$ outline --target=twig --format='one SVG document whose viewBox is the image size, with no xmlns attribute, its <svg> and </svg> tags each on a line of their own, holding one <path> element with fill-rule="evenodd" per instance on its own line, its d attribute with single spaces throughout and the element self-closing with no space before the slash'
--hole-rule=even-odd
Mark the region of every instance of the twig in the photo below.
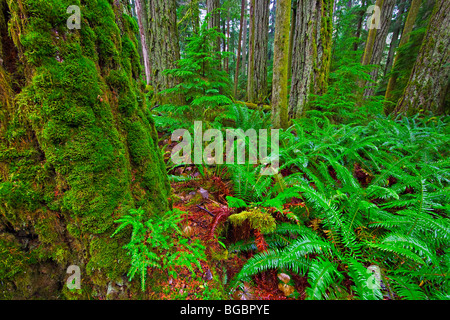
<svg viewBox="0 0 450 320">
<path fill-rule="evenodd" d="M 208 213 L 208 214 L 214 218 L 216 216 L 210 212 L 210 211 L 205 208 L 201 207 L 200 205 L 196 205 L 197 207 L 203 210 Z"/>
</svg>

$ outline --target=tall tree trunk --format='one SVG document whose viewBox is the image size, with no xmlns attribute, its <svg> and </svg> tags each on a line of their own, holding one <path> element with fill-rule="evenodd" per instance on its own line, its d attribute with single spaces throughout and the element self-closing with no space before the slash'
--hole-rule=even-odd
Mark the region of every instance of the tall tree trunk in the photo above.
<svg viewBox="0 0 450 320">
<path fill-rule="evenodd" d="M 245 0 L 245 13 L 243 29 L 242 46 L 242 73 L 245 75 L 249 74 L 246 72 L 248 71 L 247 66 L 247 46 L 248 40 L 247 42 L 248 37 L 247 36 L 248 30 L 247 25 L 248 27 L 247 11 L 248 13 L 248 2 L 249 1 Z"/>
<path fill-rule="evenodd" d="M 249 48 L 250 48 L 249 65 L 248 88 L 248 101 L 254 103 L 262 103 L 267 97 L 267 65 L 268 43 L 269 13 L 269 8 L 270 0 L 251 0 L 251 26 Z"/>
<path fill-rule="evenodd" d="M 448 70 L 450 63 L 450 31 L 449 27 L 450 23 L 450 2 L 446 0 L 436 0 L 434 10 L 430 20 L 429 25 L 418 56 L 416 60 L 409 80 L 402 97 L 399 101 L 395 111 L 396 113 L 405 112 L 409 114 L 413 114 L 421 110 L 431 111 L 435 113 L 443 113 L 445 108 L 450 106 L 445 106 L 446 98 L 449 92 L 449 85 L 450 73 Z"/>
<path fill-rule="evenodd" d="M 400 48 L 408 42 L 410 37 L 410 34 L 413 29 L 418 13 L 422 3 L 422 0 L 413 0 L 411 4 L 402 34 L 398 49 Z M 397 73 L 393 72 L 389 80 L 385 95 L 385 100 L 390 101 L 392 100 L 392 92 L 396 86 L 398 75 Z M 398 60 L 399 55 L 398 52 L 394 59 L 393 65 L 394 71 Z"/>
<path fill-rule="evenodd" d="M 163 90 L 173 87 L 177 81 L 174 77 L 164 74 L 163 71 L 167 69 L 172 69 L 176 68 L 176 61 L 180 59 L 180 52 L 177 23 L 176 8 L 176 0 L 149 0 L 147 3 L 148 9 L 149 37 L 149 53 L 151 58 L 152 72 L 151 84 L 156 95 L 156 102 L 165 102 L 167 98 L 157 96 Z"/>
<path fill-rule="evenodd" d="M 139 32 L 141 43 L 142 58 L 146 77 L 146 82 L 148 86 L 151 81 L 151 73 L 150 60 L 148 52 L 148 37 L 147 20 L 145 8 L 147 8 L 141 4 L 145 0 L 135 0 L 135 4 L 136 12 L 138 20 Z"/>
<path fill-rule="evenodd" d="M 359 46 L 359 40 L 361 36 L 362 29 L 362 25 L 364 20 L 365 11 L 367 0 L 362 0 L 361 7 L 359 11 L 358 16 L 357 25 L 355 35 L 356 40 L 354 44 L 353 50 L 356 51 L 358 50 Z"/>
<path fill-rule="evenodd" d="M 404 20 L 402 16 L 404 14 L 407 1 L 408 0 L 401 0 L 401 2 L 398 7 L 398 11 L 393 31 L 392 39 L 390 45 L 388 54 L 386 64 L 384 71 L 384 76 L 386 76 L 390 71 L 392 67 L 394 57 L 395 49 L 397 48 L 399 40 L 400 33 L 402 29 L 403 24 L 403 20 Z"/>
<path fill-rule="evenodd" d="M 1 298 L 16 299 L 97 298 L 130 298 L 127 292 L 136 296 L 140 285 L 123 281 L 130 266 L 130 259 L 123 247 L 129 240 L 129 234 L 124 233 L 110 238 L 116 227 L 115 221 L 134 208 L 141 206 L 149 216 L 161 214 L 169 209 L 168 199 L 170 188 L 161 155 L 157 145 L 158 137 L 139 85 L 142 73 L 135 28 L 126 0 L 108 1 L 86 1 L 82 8 L 81 29 L 68 30 L 66 22 L 66 2 L 52 0 L 40 2 L 39 6 L 29 1 L 7 0 L 11 38 L 17 50 L 23 54 L 15 57 L 24 66 L 15 72 L 26 77 L 26 83 L 17 89 L 13 98 L 4 68 L 0 67 L 0 92 L 6 87 L 5 100 L 0 93 L 0 115 L 9 110 L 7 117 L 0 116 L 0 259 L 8 264 L 0 266 Z M 66 286 L 68 265 L 80 266 L 81 290 L 70 291 Z M 120 281 L 123 291 L 112 293 L 107 287 L 118 288 L 115 283 Z M 53 13 L 61 14 L 57 20 Z"/>
<path fill-rule="evenodd" d="M 290 17 L 291 11 L 291 0 L 278 0 L 276 11 L 276 23 L 274 43 L 273 87 L 272 90 L 272 123 L 275 128 L 288 128 L 288 88 L 289 48 Z"/>
<path fill-rule="evenodd" d="M 224 51 L 227 52 L 231 51 L 230 50 L 230 20 L 231 10 L 232 9 L 228 8 L 228 12 L 226 24 L 226 47 Z M 225 60 L 225 70 L 228 75 L 229 72 L 229 57 L 227 56 Z"/>
<path fill-rule="evenodd" d="M 218 10 L 220 7 L 220 0 L 208 0 L 206 1 L 207 9 L 207 14 L 211 14 L 210 19 L 208 22 L 208 28 L 217 28 L 217 31 L 220 32 L 220 13 Z M 220 52 L 221 43 L 220 45 L 221 40 L 219 37 L 216 42 L 213 45 L 214 49 L 216 52 Z"/>
<path fill-rule="evenodd" d="M 387 45 L 386 42 L 390 27 L 392 19 L 392 15 L 396 0 L 382 0 L 381 6 L 380 29 L 370 29 L 369 34 L 373 31 L 375 35 L 373 43 L 368 41 L 364 55 L 363 65 L 373 65 L 377 66 L 370 73 L 371 82 L 366 82 L 365 86 L 368 86 L 364 91 L 364 98 L 374 95 L 375 90 L 377 85 L 376 81 L 378 76 L 379 68 L 380 63 Z"/>
<path fill-rule="evenodd" d="M 288 79 L 292 79 L 292 59 L 293 51 L 294 37 L 296 24 L 297 12 L 297 4 L 298 4 L 296 0 L 294 0 L 293 4 L 292 2 L 291 22 L 290 32 L 289 47 L 288 69 Z"/>
<path fill-rule="evenodd" d="M 239 39 L 237 57 L 235 75 L 234 92 L 233 90 L 234 96 L 236 99 L 237 94 L 239 79 L 240 64 L 241 58 L 241 53 L 243 34 L 245 16 L 246 6 L 246 0 L 242 0 L 241 3 L 241 11 L 240 26 Z"/>
<path fill-rule="evenodd" d="M 289 116 L 292 118 L 299 118 L 303 116 L 305 112 L 310 94 L 322 94 L 326 92 L 331 58 L 331 48 L 333 0 L 310 0 L 306 1 L 298 0 L 297 11 L 296 27 L 294 39 L 294 48 L 292 62 L 292 76 L 289 107 Z"/>
</svg>

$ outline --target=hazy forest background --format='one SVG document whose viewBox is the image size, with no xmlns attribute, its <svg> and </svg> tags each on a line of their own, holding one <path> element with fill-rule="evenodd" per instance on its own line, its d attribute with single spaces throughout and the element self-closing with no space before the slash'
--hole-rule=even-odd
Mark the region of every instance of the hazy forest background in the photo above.
<svg viewBox="0 0 450 320">
<path fill-rule="evenodd" d="M 348 299 L 421 300 L 450 298 L 449 161 L 450 0 L 24 0 L 0 0 L 0 299 L 262 299 Z M 171 156 L 180 140 L 172 133 L 182 128 L 207 150 L 212 137 L 194 137 L 194 121 L 201 122 L 203 132 L 211 128 L 224 135 L 227 129 L 242 129 L 241 141 L 247 146 L 244 163 L 209 162 L 206 155 L 197 163 L 174 163 Z M 250 142 L 246 132 L 279 129 L 279 149 L 270 142 L 266 161 L 250 162 Z M 279 171 L 269 176 L 260 173 L 274 158 L 279 160 Z"/>
</svg>

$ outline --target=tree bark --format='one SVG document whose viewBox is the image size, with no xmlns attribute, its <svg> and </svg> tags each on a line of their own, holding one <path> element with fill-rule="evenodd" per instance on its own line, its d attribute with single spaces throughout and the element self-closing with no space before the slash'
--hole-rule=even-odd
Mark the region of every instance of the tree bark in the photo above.
<svg viewBox="0 0 450 320">
<path fill-rule="evenodd" d="M 151 81 L 151 75 L 150 60 L 148 52 L 148 39 L 147 18 L 143 16 L 146 15 L 145 7 L 141 4 L 143 0 L 135 0 L 135 4 L 138 21 L 139 31 L 141 43 L 141 47 L 144 66 L 146 78 L 146 84 L 149 85 Z"/>
<path fill-rule="evenodd" d="M 402 16 L 404 14 L 407 1 L 408 0 L 402 0 L 398 7 L 398 11 L 397 16 L 395 22 L 392 38 L 390 45 L 384 72 L 384 76 L 386 76 L 390 71 L 392 67 L 394 56 L 395 50 L 397 47 L 399 42 L 399 38 L 403 25 L 403 20 L 404 20 Z"/>
<path fill-rule="evenodd" d="M 288 88 L 289 48 L 289 43 L 291 4 L 291 0 L 278 0 L 276 11 L 276 22 L 274 44 L 274 54 L 272 100 L 272 123 L 274 128 L 288 128 Z"/>
<path fill-rule="evenodd" d="M 252 0 L 251 11 L 254 14 L 251 14 L 251 34 L 249 46 L 251 53 L 249 57 L 248 97 L 248 101 L 254 103 L 262 103 L 267 97 L 267 65 L 268 43 L 269 13 L 269 8 L 270 0 Z"/>
<path fill-rule="evenodd" d="M 292 60 L 292 76 L 289 107 L 289 114 L 290 118 L 301 118 L 305 113 L 310 94 L 322 94 L 326 92 L 330 66 L 331 56 L 331 45 L 333 4 L 333 0 L 322 0 L 318 1 L 312 0 L 305 1 L 299 0 L 297 7 L 296 29 L 294 39 L 294 48 Z"/>
<path fill-rule="evenodd" d="M 402 97 L 399 101 L 394 113 L 404 113 L 413 114 L 421 110 L 428 111 L 435 113 L 443 113 L 449 106 L 445 104 L 447 96 L 449 92 L 449 82 L 450 74 L 448 70 L 450 63 L 450 44 L 448 40 L 450 37 L 450 31 L 448 26 L 450 25 L 450 2 L 446 0 L 436 0 L 435 7 L 428 26 L 427 32 L 423 41 L 419 54 L 415 63 L 409 80 Z"/>
<path fill-rule="evenodd" d="M 241 53 L 243 34 L 243 30 L 244 20 L 246 5 L 247 0 L 242 0 L 241 3 L 241 9 L 240 28 L 239 37 L 238 48 L 236 64 L 234 89 L 233 91 L 235 99 L 236 99 L 238 87 L 239 79 L 240 64 L 241 58 Z"/>
<path fill-rule="evenodd" d="M 369 32 L 369 37 L 372 37 L 372 34 L 375 34 L 374 41 L 368 41 L 367 44 L 364 56 L 363 65 L 372 65 L 377 66 L 370 73 L 371 82 L 366 82 L 365 86 L 368 86 L 364 91 L 364 98 L 374 95 L 377 84 L 377 79 L 379 70 L 379 66 L 383 56 L 384 51 L 387 45 L 386 42 L 392 19 L 392 15 L 396 0 L 383 0 L 380 7 L 381 8 L 380 29 L 371 29 Z"/>
<path fill-rule="evenodd" d="M 410 37 L 410 34 L 413 29 L 418 13 L 422 3 L 422 0 L 413 0 L 411 4 L 402 34 L 400 42 L 398 48 L 400 48 L 408 42 Z M 392 92 L 396 86 L 398 75 L 396 72 L 393 72 L 389 80 L 385 95 L 385 100 L 390 101 L 392 100 Z M 393 66 L 394 71 L 399 57 L 398 52 L 394 59 Z"/>
<path fill-rule="evenodd" d="M 152 84 L 156 98 L 156 102 L 162 103 L 168 98 L 159 97 L 159 93 L 164 90 L 172 87 L 176 85 L 177 81 L 174 77 L 164 74 L 163 71 L 167 69 L 172 69 L 176 68 L 176 61 L 180 59 L 180 52 L 177 23 L 176 8 L 176 0 L 149 0 L 147 4 L 148 14 L 147 18 L 149 25 L 149 51 L 152 69 L 151 86 Z"/>
<path fill-rule="evenodd" d="M 211 14 L 210 19 L 208 22 L 208 28 L 217 28 L 217 31 L 220 32 L 220 13 L 218 10 L 220 7 L 220 0 L 208 0 L 206 1 L 207 9 L 207 14 Z M 219 37 L 214 45 L 213 44 L 215 52 L 220 52 L 220 47 L 221 47 L 220 43 L 221 39 Z"/>
<path fill-rule="evenodd" d="M 58 1 L 41 2 L 39 6 L 29 1 L 7 0 L 11 36 L 17 49 L 22 55 L 16 62 L 24 65 L 15 72 L 26 77 L 26 83 L 19 88 L 13 98 L 9 87 L 6 100 L 0 98 L 0 115 L 9 110 L 8 117 L 0 116 L 0 259 L 8 264 L 0 264 L 1 299 L 54 299 L 63 298 L 128 299 L 139 294 L 139 284 L 125 280 L 130 266 L 130 258 L 123 247 L 129 240 L 129 234 L 124 233 L 110 238 L 117 226 L 114 221 L 127 214 L 131 208 L 142 207 L 149 216 L 161 214 L 170 209 L 168 201 L 170 189 L 162 157 L 157 145 L 158 137 L 140 85 L 142 73 L 136 35 L 137 29 L 128 9 L 128 1 L 86 1 L 82 8 L 81 29 L 68 30 L 65 20 L 48 13 L 50 9 L 68 18 L 65 5 Z M 81 290 L 70 291 L 66 286 L 67 268 L 72 264 L 81 268 Z M 0 66 L 0 88 L 8 87 L 4 70 Z M 113 294 L 108 288 L 117 288 Z M 120 281 L 122 290 L 115 284 Z"/>
</svg>

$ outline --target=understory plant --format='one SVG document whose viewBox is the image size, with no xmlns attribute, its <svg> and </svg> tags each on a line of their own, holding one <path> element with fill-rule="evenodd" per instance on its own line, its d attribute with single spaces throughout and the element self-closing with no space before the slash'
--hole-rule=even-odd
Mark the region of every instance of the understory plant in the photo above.
<svg viewBox="0 0 450 320">
<path fill-rule="evenodd" d="M 177 268 L 186 267 L 189 271 L 194 272 L 194 267 L 201 269 L 200 261 L 206 260 L 205 252 L 205 247 L 201 245 L 198 239 L 192 241 L 184 235 L 179 226 L 182 219 L 182 211 L 175 209 L 160 216 L 153 216 L 149 217 L 143 209 L 130 209 L 130 213 L 115 221 L 120 224 L 112 236 L 113 236 L 130 226 L 132 227 L 131 238 L 129 243 L 124 246 L 131 258 L 131 263 L 128 275 L 130 282 L 137 273 L 140 278 L 142 292 L 145 291 L 145 284 L 149 268 L 155 268 L 167 272 L 169 276 L 177 278 Z"/>
</svg>

